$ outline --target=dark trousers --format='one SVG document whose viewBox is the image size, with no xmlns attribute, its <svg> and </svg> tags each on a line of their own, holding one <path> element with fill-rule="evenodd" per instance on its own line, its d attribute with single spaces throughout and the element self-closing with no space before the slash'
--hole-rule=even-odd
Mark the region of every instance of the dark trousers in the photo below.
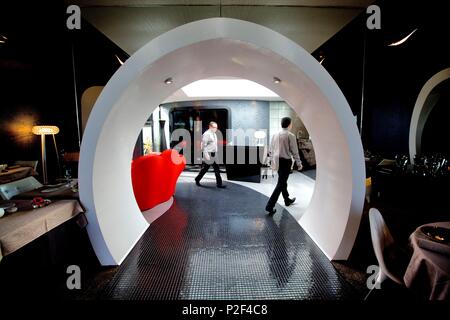
<svg viewBox="0 0 450 320">
<path fill-rule="evenodd" d="M 289 194 L 287 190 L 287 180 L 288 180 L 292 164 L 292 160 L 290 159 L 279 158 L 278 181 L 276 186 L 266 206 L 266 209 L 273 209 L 281 193 L 285 201 L 289 200 Z"/>
<path fill-rule="evenodd" d="M 200 182 L 200 181 L 209 169 L 212 164 L 215 173 L 216 181 L 217 185 L 220 186 L 222 185 L 222 180 L 220 174 L 219 165 L 216 163 L 215 154 L 213 151 L 211 154 L 210 152 L 211 158 L 211 160 L 207 161 L 203 160 L 201 169 L 198 175 L 195 179 L 196 181 Z"/>
</svg>

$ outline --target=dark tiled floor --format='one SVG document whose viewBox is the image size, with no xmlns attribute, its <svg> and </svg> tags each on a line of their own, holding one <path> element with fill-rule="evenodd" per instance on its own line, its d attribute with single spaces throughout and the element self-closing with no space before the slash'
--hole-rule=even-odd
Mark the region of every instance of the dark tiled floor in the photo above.
<svg viewBox="0 0 450 320">
<path fill-rule="evenodd" d="M 227 189 L 217 189 L 213 184 L 197 187 L 194 183 L 181 181 L 177 186 L 174 205 L 169 211 L 151 225 L 121 266 L 102 294 L 103 299 L 308 299 L 349 299 L 358 298 L 354 290 L 338 273 L 320 250 L 288 212 L 277 206 L 278 212 L 272 217 L 265 215 L 264 208 L 267 197 L 248 188 L 229 183 Z"/>
</svg>

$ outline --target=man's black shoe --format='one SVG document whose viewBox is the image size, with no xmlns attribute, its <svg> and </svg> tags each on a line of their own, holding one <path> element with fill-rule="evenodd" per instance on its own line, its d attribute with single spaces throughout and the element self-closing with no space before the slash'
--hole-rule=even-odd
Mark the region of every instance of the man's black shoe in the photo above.
<svg viewBox="0 0 450 320">
<path fill-rule="evenodd" d="M 271 209 L 270 209 L 266 207 L 266 211 L 267 211 L 269 215 L 271 215 L 275 214 L 277 210 L 273 208 Z"/>
<path fill-rule="evenodd" d="M 291 199 L 288 199 L 288 201 L 285 201 L 285 205 L 288 206 L 289 206 L 295 202 L 296 198 L 295 197 Z"/>
<path fill-rule="evenodd" d="M 217 188 L 226 188 L 226 185 L 217 185 Z"/>
<path fill-rule="evenodd" d="M 200 182 L 196 179 L 195 178 L 195 182 L 197 186 L 201 186 Z"/>
</svg>

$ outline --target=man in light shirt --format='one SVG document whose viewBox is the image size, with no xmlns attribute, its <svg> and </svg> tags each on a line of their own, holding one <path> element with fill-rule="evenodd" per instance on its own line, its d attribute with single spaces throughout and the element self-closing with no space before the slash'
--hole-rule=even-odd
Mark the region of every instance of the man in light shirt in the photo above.
<svg viewBox="0 0 450 320">
<path fill-rule="evenodd" d="M 200 181 L 212 165 L 215 173 L 217 188 L 224 188 L 227 186 L 223 185 L 218 164 L 217 163 L 216 155 L 217 151 L 217 137 L 216 133 L 218 126 L 216 122 L 211 121 L 209 124 L 209 129 L 203 134 L 202 139 L 202 146 L 203 156 L 202 167 L 198 175 L 195 179 L 196 184 L 201 187 Z"/>
<path fill-rule="evenodd" d="M 278 172 L 278 182 L 266 206 L 266 210 L 271 215 L 276 212 L 275 205 L 278 200 L 280 193 L 282 194 L 286 206 L 288 206 L 295 202 L 296 198 L 290 199 L 287 189 L 287 180 L 288 180 L 292 164 L 292 157 L 297 164 L 298 170 L 302 170 L 302 163 L 300 159 L 297 143 L 295 135 L 288 131 L 292 128 L 291 119 L 292 118 L 286 117 L 281 119 L 282 130 L 273 136 L 270 148 L 270 152 L 272 160 L 272 169 L 277 170 Z"/>
</svg>

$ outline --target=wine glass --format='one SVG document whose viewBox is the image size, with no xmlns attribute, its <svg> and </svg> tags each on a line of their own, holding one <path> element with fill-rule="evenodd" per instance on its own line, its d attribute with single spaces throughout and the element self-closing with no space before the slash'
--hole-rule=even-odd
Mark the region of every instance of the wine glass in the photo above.
<svg viewBox="0 0 450 320">
<path fill-rule="evenodd" d="M 70 181 L 72 177 L 71 169 L 70 168 L 66 168 L 64 175 L 64 179 L 65 178 L 67 182 L 71 182 Z"/>
</svg>

